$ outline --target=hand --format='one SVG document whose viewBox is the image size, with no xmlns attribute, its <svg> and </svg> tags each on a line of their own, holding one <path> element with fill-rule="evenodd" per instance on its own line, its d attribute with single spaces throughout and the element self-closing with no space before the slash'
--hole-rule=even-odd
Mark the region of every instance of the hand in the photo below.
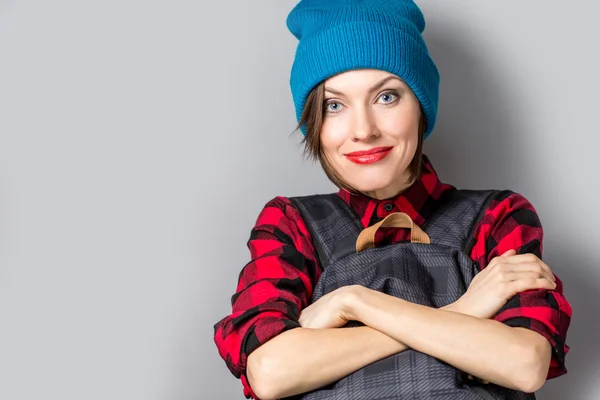
<svg viewBox="0 0 600 400">
<path fill-rule="evenodd" d="M 357 285 L 344 286 L 333 291 L 323 296 L 318 300 L 300 312 L 299 321 L 300 325 L 304 328 L 318 329 L 337 328 L 342 326 L 354 319 L 350 312 L 350 306 L 358 297 L 358 293 L 361 287 Z"/>
<path fill-rule="evenodd" d="M 541 289 L 552 290 L 556 288 L 555 278 L 548 265 L 533 254 L 516 255 L 516 250 L 510 250 L 502 255 L 491 260 L 487 267 L 475 276 L 466 293 L 448 309 L 481 318 L 491 318 L 513 297 L 519 293 L 530 290 Z"/>
</svg>

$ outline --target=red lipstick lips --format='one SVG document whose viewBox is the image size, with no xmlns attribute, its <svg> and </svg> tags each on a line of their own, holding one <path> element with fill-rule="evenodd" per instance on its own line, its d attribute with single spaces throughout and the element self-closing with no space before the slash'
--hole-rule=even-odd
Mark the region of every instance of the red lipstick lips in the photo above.
<svg viewBox="0 0 600 400">
<path fill-rule="evenodd" d="M 357 164 L 371 164 L 379 161 L 385 158 L 390 153 L 394 146 L 388 146 L 386 147 L 378 147 L 367 150 L 362 151 L 358 151 L 345 154 L 345 156 L 348 160 Z"/>
</svg>

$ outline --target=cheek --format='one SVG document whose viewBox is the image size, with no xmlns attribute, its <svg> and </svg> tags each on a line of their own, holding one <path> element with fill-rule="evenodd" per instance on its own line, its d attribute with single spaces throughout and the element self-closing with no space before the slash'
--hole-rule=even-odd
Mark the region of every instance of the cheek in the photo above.
<svg viewBox="0 0 600 400">
<path fill-rule="evenodd" d="M 328 120 L 324 121 L 321 131 L 321 144 L 324 151 L 327 155 L 333 158 L 339 152 L 339 148 L 343 145 L 347 135 L 345 134 L 346 130 L 339 118 L 335 120 Z"/>
<path fill-rule="evenodd" d="M 414 114 L 409 112 L 398 112 L 394 113 L 390 113 L 382 117 L 378 124 L 382 132 L 385 132 L 397 138 L 398 140 L 407 141 L 417 137 L 415 134 L 418 130 L 418 116 L 416 119 Z"/>
</svg>

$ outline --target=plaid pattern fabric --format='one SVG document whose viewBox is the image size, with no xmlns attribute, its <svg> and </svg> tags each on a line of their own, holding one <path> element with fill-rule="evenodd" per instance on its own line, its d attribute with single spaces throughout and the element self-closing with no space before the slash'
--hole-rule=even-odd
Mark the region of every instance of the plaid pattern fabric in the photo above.
<svg viewBox="0 0 600 400">
<path fill-rule="evenodd" d="M 482 270 L 492 259 L 511 249 L 516 249 L 518 254 L 532 253 L 542 259 L 543 229 L 533 205 L 522 196 L 510 191 L 503 191 L 492 201 L 475 234 L 475 241 L 471 257 L 478 262 Z M 511 299 L 499 312 L 494 319 L 513 327 L 529 328 L 544 336 L 552 344 L 553 354 L 548 375 L 548 379 L 566 374 L 565 357 L 570 348 L 566 343 L 566 337 L 572 314 L 571 306 L 564 296 L 562 281 L 555 275 L 557 286 L 554 291 L 538 290 L 523 292 Z"/>
<path fill-rule="evenodd" d="M 242 381 L 246 398 L 256 397 L 249 386 L 245 374 L 247 356 L 260 345 L 284 331 L 298 327 L 298 314 L 309 302 L 322 271 L 311 235 L 299 212 L 286 197 L 278 197 L 268 202 L 258 217 L 248 242 L 251 260 L 240 272 L 236 293 L 232 297 L 232 312 L 216 323 L 214 339 L 221 356 L 232 373 Z M 533 207 L 520 193 L 502 192 L 490 204 L 474 232 L 471 257 L 483 270 L 492 258 L 512 248 L 521 253 L 534 253 L 541 257 L 543 230 Z M 564 356 L 569 349 L 565 342 L 571 315 L 571 307 L 563 295 L 562 283 L 553 292 L 533 291 L 518 295 L 502 309 L 495 319 L 510 325 L 529 328 L 545 336 L 552 344 L 554 351 L 548 378 L 556 377 L 566 373 Z M 452 186 L 441 182 L 427 157 L 423 155 L 423 173 L 417 182 L 394 199 L 381 201 L 343 191 L 337 194 L 357 213 L 363 227 L 369 226 L 393 212 L 406 212 L 420 227 L 426 222 L 447 191 L 454 190 Z M 401 229 L 381 229 L 376 236 L 378 246 L 388 243 L 404 242 L 408 240 L 408 231 Z"/>
</svg>

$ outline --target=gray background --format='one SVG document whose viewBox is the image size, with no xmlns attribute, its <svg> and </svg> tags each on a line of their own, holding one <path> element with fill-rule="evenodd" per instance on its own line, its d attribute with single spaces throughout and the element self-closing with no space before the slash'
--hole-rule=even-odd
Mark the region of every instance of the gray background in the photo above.
<svg viewBox="0 0 600 400">
<path fill-rule="evenodd" d="M 301 160 L 298 136 L 289 137 L 296 123 L 287 80 L 297 40 L 285 29 L 285 17 L 296 1 L 148 1 L 5 0 L 0 2 L 0 400 L 62 399 L 135 400 L 242 399 L 240 384 L 229 374 L 213 343 L 213 323 L 227 314 L 239 271 L 249 258 L 245 243 L 259 211 L 272 196 L 307 194 L 334 190 L 317 166 Z M 598 222 L 598 120 L 600 7 L 595 0 L 547 1 L 421 1 L 428 25 L 425 36 L 442 75 L 439 124 L 425 147 L 442 179 L 463 188 L 511 188 L 531 199 L 545 226 L 545 259 L 563 280 L 575 314 L 569 334 L 568 375 L 549 382 L 540 392 L 540 399 L 598 399 L 600 357 L 596 287 L 600 284 Z"/>
</svg>

